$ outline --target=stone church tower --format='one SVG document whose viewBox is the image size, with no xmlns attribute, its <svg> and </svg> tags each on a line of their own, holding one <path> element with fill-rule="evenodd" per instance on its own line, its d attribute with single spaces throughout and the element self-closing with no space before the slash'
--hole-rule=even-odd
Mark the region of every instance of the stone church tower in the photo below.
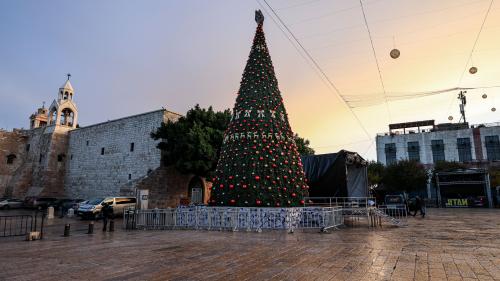
<svg viewBox="0 0 500 281">
<path fill-rule="evenodd" d="M 69 79 L 70 76 L 68 74 L 68 78 L 64 85 L 59 89 L 58 98 L 52 102 L 49 108 L 48 123 L 50 125 L 59 125 L 74 128 L 77 126 L 78 114 L 77 108 L 73 100 L 74 91 Z"/>
<path fill-rule="evenodd" d="M 0 171 L 0 187 L 0 195 L 12 196 L 21 198 L 27 196 L 62 196 L 64 192 L 64 179 L 68 157 L 69 132 L 77 128 L 78 112 L 76 105 L 73 100 L 74 90 L 69 80 L 70 74 L 68 78 L 58 91 L 57 98 L 53 101 L 48 109 L 43 106 L 30 116 L 30 130 L 18 130 L 14 132 L 3 132 L 6 136 L 0 143 L 0 148 L 9 145 L 9 150 L 13 159 L 5 171 Z M 6 144 L 9 139 L 12 143 Z"/>
</svg>

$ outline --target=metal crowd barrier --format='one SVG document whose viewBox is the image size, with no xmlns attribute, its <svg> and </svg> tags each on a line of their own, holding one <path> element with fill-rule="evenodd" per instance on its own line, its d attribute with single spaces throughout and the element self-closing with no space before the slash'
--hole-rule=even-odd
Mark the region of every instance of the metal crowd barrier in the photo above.
<svg viewBox="0 0 500 281">
<path fill-rule="evenodd" d="M 26 236 L 29 233 L 39 231 L 41 240 L 43 237 L 43 231 L 45 215 L 44 213 L 38 213 L 38 212 L 32 215 L 14 215 L 0 216 L 0 237 Z"/>
<path fill-rule="evenodd" d="M 403 204 L 399 204 L 397 205 L 380 205 L 379 204 L 378 209 L 382 211 L 387 215 L 391 217 L 399 220 L 403 220 L 407 219 L 408 213 L 407 206 Z"/>
<path fill-rule="evenodd" d="M 304 197 L 304 206 L 330 207 L 355 208 L 366 208 L 371 207 L 376 205 L 376 199 L 373 197 Z"/>
<path fill-rule="evenodd" d="M 210 207 L 199 206 L 195 207 L 184 207 L 164 209 L 134 210 L 125 210 L 123 223 L 125 229 L 195 229 L 218 230 L 245 230 L 249 231 L 253 230 L 260 231 L 266 229 L 285 229 L 291 231 L 295 229 L 309 229 L 314 228 L 325 230 L 339 226 L 343 224 L 342 209 L 333 207 L 329 208 L 308 207 L 288 208 L 261 208 L 227 207 Z"/>
</svg>

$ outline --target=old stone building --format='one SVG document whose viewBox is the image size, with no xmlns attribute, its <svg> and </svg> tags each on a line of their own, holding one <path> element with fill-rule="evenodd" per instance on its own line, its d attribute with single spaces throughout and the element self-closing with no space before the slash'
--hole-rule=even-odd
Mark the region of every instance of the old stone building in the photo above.
<svg viewBox="0 0 500 281">
<path fill-rule="evenodd" d="M 175 206 L 183 202 L 202 202 L 208 199 L 209 185 L 203 179 L 190 175 L 182 175 L 172 167 L 162 167 L 161 152 L 156 146 L 158 142 L 150 137 L 151 132 L 168 120 L 176 121 L 181 115 L 162 109 L 83 127 L 78 127 L 78 110 L 74 99 L 75 93 L 69 78 L 59 90 L 56 98 L 47 109 L 43 106 L 30 116 L 30 129 L 24 130 L 16 129 L 10 132 L 0 130 L 0 196 L 10 196 L 18 198 L 29 196 L 41 196 L 83 198 L 88 199 L 96 197 L 126 195 L 135 195 L 138 188 L 149 190 L 150 207 L 158 207 Z"/>
</svg>

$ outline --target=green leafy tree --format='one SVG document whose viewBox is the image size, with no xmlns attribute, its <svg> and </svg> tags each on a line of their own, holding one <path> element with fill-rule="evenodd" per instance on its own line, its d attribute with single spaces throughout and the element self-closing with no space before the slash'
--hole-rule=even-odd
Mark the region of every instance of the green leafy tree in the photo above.
<svg viewBox="0 0 500 281">
<path fill-rule="evenodd" d="M 378 162 L 374 161 L 370 161 L 367 168 L 368 184 L 371 189 L 375 189 L 380 186 L 383 180 L 383 176 L 385 171 L 385 169 L 384 165 Z"/>
<path fill-rule="evenodd" d="M 310 147 L 310 141 L 301 137 L 297 134 L 294 134 L 294 138 L 297 148 L 298 151 L 301 156 L 314 155 L 315 153 L 314 149 Z"/>
<path fill-rule="evenodd" d="M 294 135 L 290 127 L 272 63 L 265 40 L 262 14 L 258 13 L 256 17 L 259 21 L 248 61 L 245 68 L 233 111 L 231 120 L 225 135 L 211 193 L 210 204 L 218 206 L 298 206 L 302 204 L 304 195 L 307 194 L 307 187 L 298 149 L 294 139 Z"/>
<path fill-rule="evenodd" d="M 427 180 L 427 173 L 425 168 L 422 164 L 415 161 L 402 160 L 394 164 L 387 166 L 384 173 L 382 182 L 387 190 L 393 192 L 403 192 L 401 191 L 409 192 L 416 191 L 426 186 Z"/>
<path fill-rule="evenodd" d="M 207 109 L 202 109 L 197 105 L 189 110 L 185 116 L 181 117 L 175 122 L 170 121 L 162 124 L 151 136 L 156 140 L 161 140 L 157 147 L 163 151 L 163 160 L 165 165 L 174 165 L 180 171 L 184 173 L 192 173 L 202 177 L 212 176 L 212 173 L 215 169 L 219 155 L 224 133 L 227 127 L 231 114 L 229 109 L 221 112 L 215 112 L 211 106 Z"/>
</svg>

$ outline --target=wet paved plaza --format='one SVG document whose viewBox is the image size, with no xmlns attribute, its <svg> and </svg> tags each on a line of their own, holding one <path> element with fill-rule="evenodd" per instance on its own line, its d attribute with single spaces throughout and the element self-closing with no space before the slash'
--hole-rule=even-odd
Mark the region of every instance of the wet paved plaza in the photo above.
<svg viewBox="0 0 500 281">
<path fill-rule="evenodd" d="M 118 220 L 115 233 L 102 233 L 97 222 L 94 235 L 87 235 L 85 222 L 72 220 L 72 237 L 62 237 L 64 220 L 56 219 L 48 225 L 45 240 L 26 242 L 19 238 L 0 238 L 0 280 L 500 280 L 500 210 L 470 209 L 429 209 L 427 218 L 409 218 L 407 227 L 385 227 L 371 230 L 361 226 L 344 228 L 324 234 L 313 232 L 296 232 L 292 234 L 281 232 L 267 232 L 169 231 L 123 231 Z"/>
</svg>

